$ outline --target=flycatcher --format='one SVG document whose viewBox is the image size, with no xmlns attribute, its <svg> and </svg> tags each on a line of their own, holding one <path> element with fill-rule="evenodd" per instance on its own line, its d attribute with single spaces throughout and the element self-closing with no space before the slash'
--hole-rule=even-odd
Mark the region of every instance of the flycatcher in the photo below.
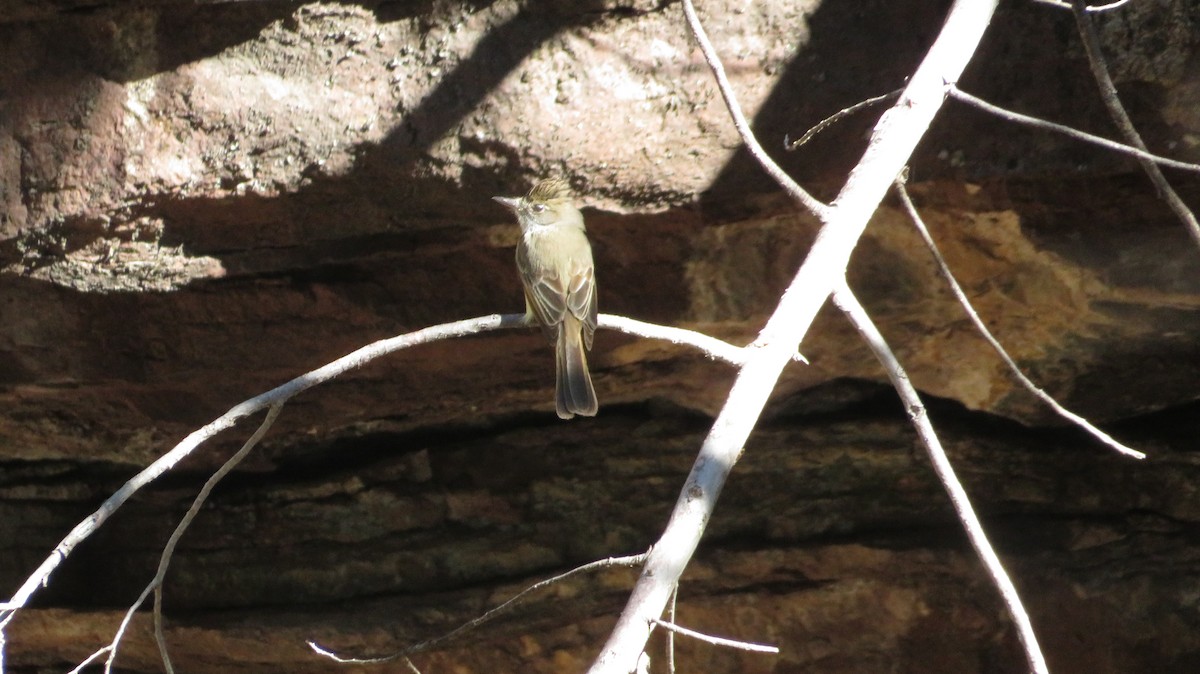
<svg viewBox="0 0 1200 674">
<path fill-rule="evenodd" d="M 516 249 L 516 262 L 526 301 L 526 318 L 537 320 L 546 336 L 556 344 L 556 408 L 559 418 L 570 419 L 575 415 L 594 416 L 599 407 L 587 365 L 586 350 L 590 350 L 598 320 L 596 287 L 592 254 L 581 213 L 572 203 L 568 183 L 559 179 L 547 179 L 536 184 L 526 196 L 517 198 L 499 197 L 493 198 L 514 211 L 523 233 Z"/>
</svg>

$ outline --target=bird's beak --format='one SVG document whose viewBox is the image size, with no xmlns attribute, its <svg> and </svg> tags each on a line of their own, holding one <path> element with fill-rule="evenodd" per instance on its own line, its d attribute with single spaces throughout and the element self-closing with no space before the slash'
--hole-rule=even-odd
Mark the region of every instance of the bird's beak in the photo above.
<svg viewBox="0 0 1200 674">
<path fill-rule="evenodd" d="M 510 197 L 494 196 L 493 199 L 515 212 L 519 207 L 520 198 Z"/>
</svg>

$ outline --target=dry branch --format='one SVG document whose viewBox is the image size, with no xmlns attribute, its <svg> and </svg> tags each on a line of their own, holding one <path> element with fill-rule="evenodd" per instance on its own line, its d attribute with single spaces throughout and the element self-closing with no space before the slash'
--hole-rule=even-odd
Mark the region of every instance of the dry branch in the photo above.
<svg viewBox="0 0 1200 674">
<path fill-rule="evenodd" d="M 1116 0 L 1116 1 L 1101 5 L 1086 6 L 1084 11 L 1091 13 L 1096 13 L 1108 11 L 1118 8 L 1128 3 L 1130 0 Z M 1068 10 L 1072 9 L 1071 3 L 1063 0 L 1035 0 L 1036 2 Z"/>
<path fill-rule="evenodd" d="M 10 621 L 14 612 L 25 606 L 38 590 L 48 584 L 51 574 L 74 549 L 108 520 L 133 494 L 172 468 L 204 442 L 236 424 L 241 419 L 273 405 L 279 404 L 312 387 L 334 378 L 388 353 L 422 343 L 498 329 L 525 326 L 524 315 L 493 315 L 435 326 L 367 345 L 322 367 L 300 376 L 274 389 L 236 405 L 220 417 L 192 433 L 168 452 L 132 478 L 113 494 L 93 513 L 82 521 L 64 538 L 50 555 L 7 602 L 0 604 L 0 630 Z"/>
<path fill-rule="evenodd" d="M 576 575 L 602 569 L 637 566 L 646 560 L 648 553 L 620 557 L 612 557 L 587 563 L 555 576 L 543 580 L 531 585 L 501 604 L 447 633 L 437 637 L 414 644 L 391 654 L 372 657 L 354 657 L 341 655 L 312 641 L 306 642 L 314 652 L 340 663 L 365 664 L 378 664 L 398 660 L 419 652 L 430 650 L 482 625 L 507 611 L 533 592 L 563 581 Z"/>
<path fill-rule="evenodd" d="M 1068 136 L 1077 140 L 1130 156 L 1142 161 L 1191 172 L 1200 172 L 1200 165 L 1157 155 L 1142 149 L 1081 131 L 1072 127 L 1016 112 L 996 105 L 966 92 L 953 85 L 947 85 L 947 92 L 950 97 L 977 108 L 1004 120 L 1022 124 Z"/>
<path fill-rule="evenodd" d="M 656 618 L 652 622 L 674 634 L 679 634 L 714 645 L 755 652 L 776 654 L 780 651 L 777 647 L 770 645 L 731 639 L 709 635 L 677 625 L 671 622 Z"/>
<path fill-rule="evenodd" d="M 1057 414 L 1084 430 L 1119 453 L 1137 459 L 1145 459 L 1145 454 L 1121 443 L 1080 416 L 1065 408 L 1028 378 L 980 318 L 946 262 L 905 189 L 904 183 L 902 179 L 896 181 L 896 190 L 904 207 L 915 227 L 933 256 L 940 272 L 958 301 L 979 333 L 996 352 L 1016 378 L 1028 391 L 1041 400 Z"/>
<path fill-rule="evenodd" d="M 1101 98 L 1111 118 L 1126 141 L 1141 150 L 1147 151 L 1147 147 L 1138 133 L 1122 103 L 1107 68 L 1100 44 L 1100 39 L 1086 3 L 1081 0 L 1072 0 L 1071 5 L 1078 29 L 1086 51 L 1090 68 L 1101 94 Z M 1185 226 L 1196 244 L 1200 247 L 1200 222 L 1169 183 L 1157 165 L 1146 159 L 1139 159 L 1140 164 L 1162 198 Z"/>
<path fill-rule="evenodd" d="M 1048 674 L 1048 669 L 1031 623 L 1017 592 L 986 536 L 982 525 L 975 513 L 965 490 L 960 483 L 928 417 L 927 411 L 902 366 L 848 286 L 844 284 L 833 293 L 833 300 L 853 324 L 887 372 L 890 380 L 901 398 L 938 477 L 944 487 L 973 547 L 999 591 L 1015 623 L 1031 671 L 1040 674 Z"/>
<path fill-rule="evenodd" d="M 155 633 L 167 672 L 172 670 L 162 634 L 160 589 L 175 545 L 211 490 L 255 445 L 285 402 L 306 390 L 395 351 L 435 341 L 500 329 L 529 327 L 523 314 L 492 315 L 433 326 L 403 335 L 375 342 L 234 407 L 220 417 L 192 433 L 164 455 L 133 477 L 101 504 L 95 512 L 76 525 L 9 600 L 0 605 L 0 673 L 4 663 L 4 630 L 17 612 L 42 588 L 49 584 L 51 575 L 79 544 L 93 534 L 135 493 L 171 469 L 205 442 L 250 415 L 267 408 L 274 408 L 263 424 L 242 449 L 210 478 L 165 547 L 157 574 L 126 614 L 112 643 L 98 650 L 76 668 L 81 669 L 100 657 L 108 655 L 107 671 L 111 671 L 118 644 L 134 613 L 151 591 L 155 592 Z M 742 349 L 698 332 L 647 323 L 602 313 L 599 318 L 599 327 L 624 331 L 634 335 L 666 340 L 694 347 L 712 358 L 740 365 L 745 359 Z"/>
<path fill-rule="evenodd" d="M 902 93 L 903 89 L 898 89 L 889 93 L 865 99 L 843 109 L 823 119 L 804 133 L 799 139 L 793 141 L 785 134 L 783 145 L 785 150 L 790 151 L 797 150 L 822 131 L 836 123 L 862 110 L 869 108 L 878 103 L 897 97 Z"/>
<path fill-rule="evenodd" d="M 661 538 L 655 545 L 629 601 L 609 639 L 589 671 L 593 674 L 625 674 L 634 670 L 648 638 L 652 621 L 660 617 L 710 518 L 722 488 L 781 373 L 831 292 L 841 284 L 848 261 L 867 223 L 943 103 L 945 82 L 956 82 L 978 46 L 996 8 L 996 1 L 957 0 L 952 6 L 941 32 L 897 103 L 880 118 L 865 153 L 831 207 L 815 209 L 823 224 L 810 252 L 759 336 L 750 346 L 752 356 L 741 369 L 724 406 L 704 442 Z M 808 204 L 789 187 L 794 183 L 761 150 L 746 124 L 717 56 L 689 0 L 684 0 L 683 9 L 689 26 L 717 80 L 742 140 L 766 170 L 804 204 Z"/>
</svg>

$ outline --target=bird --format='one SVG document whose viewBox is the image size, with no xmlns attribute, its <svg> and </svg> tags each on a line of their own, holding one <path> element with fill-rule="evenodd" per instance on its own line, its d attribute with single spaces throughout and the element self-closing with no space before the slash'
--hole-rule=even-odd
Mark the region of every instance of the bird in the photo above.
<svg viewBox="0 0 1200 674">
<path fill-rule="evenodd" d="M 539 181 L 524 197 L 492 197 L 515 213 L 522 234 L 516 248 L 516 263 L 526 302 L 526 320 L 539 324 L 547 338 L 556 345 L 556 412 L 561 419 L 572 419 L 575 415 L 596 416 L 598 403 L 587 363 L 587 351 L 591 349 L 598 321 L 597 290 L 592 252 L 581 213 L 574 204 L 568 183 L 559 177 Z"/>
</svg>

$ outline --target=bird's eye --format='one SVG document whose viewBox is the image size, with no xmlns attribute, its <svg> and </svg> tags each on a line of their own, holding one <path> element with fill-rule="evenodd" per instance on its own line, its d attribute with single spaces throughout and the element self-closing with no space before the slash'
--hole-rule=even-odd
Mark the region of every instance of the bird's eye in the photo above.
<svg viewBox="0 0 1200 674">
<path fill-rule="evenodd" d="M 532 212 L 539 213 L 544 212 L 547 208 L 545 204 L 536 203 L 531 206 Z"/>
</svg>

